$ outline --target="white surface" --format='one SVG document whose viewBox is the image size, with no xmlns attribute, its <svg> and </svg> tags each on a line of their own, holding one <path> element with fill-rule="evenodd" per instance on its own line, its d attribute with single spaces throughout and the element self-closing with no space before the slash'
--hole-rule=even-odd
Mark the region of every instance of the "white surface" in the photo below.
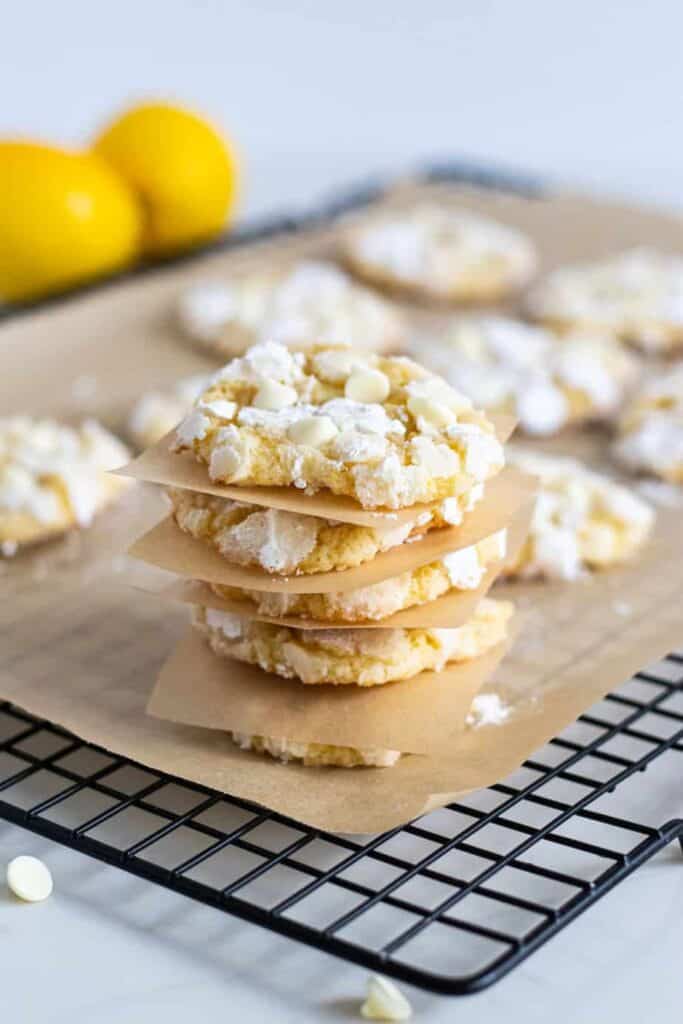
<svg viewBox="0 0 683 1024">
<path fill-rule="evenodd" d="M 245 212 L 252 214 L 314 201 L 334 186 L 443 155 L 493 160 L 591 186 L 671 204 L 681 201 L 683 150 L 680 131 L 682 6 L 670 0 L 543 3 L 538 0 L 391 0 L 330 2 L 326 0 L 188 3 L 172 0 L 101 5 L 67 0 L 54 4 L 25 0 L 4 10 L 0 92 L 4 98 L 0 130 L 77 142 L 130 97 L 153 93 L 176 96 L 210 112 L 239 140 L 246 162 Z M 45 858 L 55 877 L 55 893 L 43 904 L 28 907 L 0 890 L 2 1017 L 27 1024 L 203 1021 L 286 1022 L 354 1020 L 364 994 L 366 973 L 31 836 L 16 827 L 0 826 L 0 862 L 24 852 Z M 671 846 L 492 990 L 458 1002 L 409 991 L 417 1021 L 495 1022 L 671 1022 L 680 1020 L 683 877 L 680 850 Z M 629 788 L 630 813 L 655 824 L 681 813 L 680 755 L 669 754 Z"/>
</svg>

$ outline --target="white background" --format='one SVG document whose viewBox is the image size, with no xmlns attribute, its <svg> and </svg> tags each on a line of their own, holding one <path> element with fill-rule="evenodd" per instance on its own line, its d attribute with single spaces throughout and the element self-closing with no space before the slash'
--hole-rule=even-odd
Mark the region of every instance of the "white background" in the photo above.
<svg viewBox="0 0 683 1024">
<path fill-rule="evenodd" d="M 681 132 L 683 6 L 662 0 L 578 0 L 561 4 L 538 0 L 394 0 L 202 2 L 35 2 L 6 4 L 1 22 L 0 131 L 78 144 L 125 101 L 150 95 L 176 97 L 210 113 L 238 141 L 245 163 L 245 214 L 315 201 L 332 188 L 368 174 L 408 168 L 423 159 L 449 155 L 496 161 L 591 187 L 669 204 L 680 204 L 683 163 Z M 27 908 L 0 894 L 0 980 L 4 1013 L 17 1022 L 100 1024 L 130 1022 L 354 1020 L 364 973 L 52 846 L 8 825 L 0 828 L 0 862 L 19 852 L 37 852 L 50 861 L 57 891 L 48 904 Z M 475 998 L 455 1003 L 413 993 L 419 1020 L 534 1022 L 680 1020 L 683 881 L 679 851 L 672 847 L 496 988 Z M 665 766 L 643 777 L 632 812 L 658 824 L 680 810 L 680 765 L 671 753 Z"/>
<path fill-rule="evenodd" d="M 244 154 L 246 209 L 254 211 L 314 198 L 327 188 L 373 171 L 390 171 L 426 157 L 453 154 L 500 161 L 608 190 L 679 203 L 683 177 L 681 40 L 683 33 L 683 7 L 674 0 L 577 0 L 565 3 L 528 0 L 250 0 L 238 3 L 215 0 L 118 0 L 107 5 L 83 0 L 15 0 L 3 6 L 0 72 L 0 130 L 80 143 L 128 99 L 152 95 L 177 97 L 210 113 L 234 136 Z"/>
</svg>

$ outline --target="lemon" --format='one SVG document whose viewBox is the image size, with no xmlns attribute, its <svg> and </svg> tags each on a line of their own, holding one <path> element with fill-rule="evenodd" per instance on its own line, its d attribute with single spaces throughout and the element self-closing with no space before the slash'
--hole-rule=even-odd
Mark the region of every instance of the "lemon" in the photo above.
<svg viewBox="0 0 683 1024">
<path fill-rule="evenodd" d="M 135 198 L 114 170 L 94 154 L 60 149 L 38 143 L 18 141 L 0 141 L 0 300 L 19 301 L 35 298 L 125 266 L 139 251 L 141 217 Z"/>
<path fill-rule="evenodd" d="M 237 161 L 232 149 L 212 126 L 201 117 L 185 109 L 164 103 L 146 103 L 129 109 L 111 123 L 94 142 L 95 151 L 110 162 L 140 197 L 146 216 L 143 244 L 146 252 L 155 255 L 165 255 L 211 238 L 221 233 L 235 201 L 237 176 Z"/>
</svg>

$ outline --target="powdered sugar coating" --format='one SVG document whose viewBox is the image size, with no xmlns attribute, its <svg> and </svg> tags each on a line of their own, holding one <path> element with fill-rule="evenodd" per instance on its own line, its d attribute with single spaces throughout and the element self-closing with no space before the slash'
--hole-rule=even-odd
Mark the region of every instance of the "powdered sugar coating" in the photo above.
<svg viewBox="0 0 683 1024">
<path fill-rule="evenodd" d="M 174 519 L 183 531 L 209 544 L 230 562 L 241 565 L 257 566 L 272 574 L 305 574 L 347 569 L 370 560 L 380 553 L 401 544 L 410 537 L 418 538 L 431 529 L 444 524 L 439 508 L 435 507 L 407 522 L 396 525 L 371 527 L 331 521 L 317 517 L 252 505 L 178 488 L 171 488 L 167 492 L 171 502 Z"/>
<path fill-rule="evenodd" d="M 534 318 L 563 327 L 601 329 L 630 342 L 649 352 L 669 351 L 683 344 L 683 256 L 644 248 L 635 248 L 614 255 L 606 259 L 558 268 L 532 289 L 527 299 L 527 308 Z"/>
<path fill-rule="evenodd" d="M 343 256 L 353 271 L 374 283 L 402 288 L 424 296 L 445 300 L 497 298 L 521 287 L 531 278 L 536 266 L 536 255 L 531 241 L 518 230 L 469 211 L 426 200 L 408 207 L 380 209 L 366 216 L 348 232 L 343 243 Z"/>
<path fill-rule="evenodd" d="M 357 499 L 365 508 L 400 508 L 464 494 L 497 473 L 504 464 L 503 450 L 486 415 L 472 408 L 471 401 L 409 359 L 360 353 L 347 349 L 318 348 L 296 353 L 277 343 L 266 341 L 218 371 L 188 417 L 177 428 L 174 451 L 190 449 L 208 466 L 210 478 L 216 482 L 280 486 L 294 485 L 314 492 L 323 488 Z M 381 372 L 389 381 L 389 394 L 383 402 L 358 402 L 345 396 L 345 382 L 358 367 Z M 253 401 L 266 380 L 285 385 L 296 391 L 296 401 L 281 409 L 256 408 Z M 429 411 L 411 412 L 415 399 L 429 396 L 447 422 L 435 422 Z M 235 404 L 234 421 L 227 423 L 210 411 L 217 399 Z M 317 419 L 325 429 L 315 430 Z"/>
<path fill-rule="evenodd" d="M 300 262 L 287 269 L 249 272 L 223 281 L 198 282 L 180 295 L 177 314 L 182 330 L 189 338 L 221 355 L 238 354 L 262 338 L 269 338 L 295 348 L 310 346 L 313 342 L 331 344 L 347 343 L 369 351 L 383 352 L 400 344 L 403 331 L 400 314 L 380 298 L 353 281 L 342 270 L 331 263 L 310 260 Z"/>
<path fill-rule="evenodd" d="M 559 338 L 548 330 L 503 316 L 481 315 L 455 318 L 442 333 L 416 337 L 411 350 L 428 368 L 441 375 L 455 388 L 469 396 L 478 407 L 491 411 L 508 413 L 517 417 L 521 429 L 531 435 L 546 436 L 556 433 L 568 424 L 589 419 L 610 419 L 618 409 L 626 390 L 633 382 L 638 371 L 637 360 L 610 336 L 574 334 Z"/>
</svg>

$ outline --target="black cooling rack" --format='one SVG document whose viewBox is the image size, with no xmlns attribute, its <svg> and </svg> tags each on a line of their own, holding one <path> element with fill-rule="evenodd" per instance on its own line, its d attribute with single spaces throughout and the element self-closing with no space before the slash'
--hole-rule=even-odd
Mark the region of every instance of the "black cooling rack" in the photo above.
<svg viewBox="0 0 683 1024">
<path fill-rule="evenodd" d="M 90 856 L 189 897 L 365 967 L 441 994 L 467 994 L 490 986 L 666 845 L 678 839 L 683 851 L 683 819 L 655 827 L 609 811 L 611 797 L 661 757 L 677 758 L 683 750 L 683 655 L 672 654 L 653 670 L 642 672 L 536 754 L 513 777 L 400 828 L 368 839 L 323 833 L 249 803 L 146 768 L 84 742 L 56 726 L 0 702 L 0 817 Z M 209 248 L 229 248 L 322 223 L 381 197 L 387 184 L 368 180 L 302 216 L 273 218 L 231 234 Z M 541 196 L 546 186 L 530 176 L 450 160 L 424 168 L 411 177 L 432 182 L 453 181 Z M 157 268 L 150 265 L 79 291 L 103 287 Z M 0 310 L 0 320 L 20 314 L 21 309 Z M 58 297 L 28 307 L 59 304 Z"/>
<path fill-rule="evenodd" d="M 322 833 L 246 802 L 147 769 L 85 743 L 50 723 L 39 720 L 6 703 L 0 710 L 0 816 L 62 844 L 182 894 L 342 958 L 443 995 L 470 993 L 491 985 L 675 838 L 683 844 L 683 819 L 654 827 L 607 812 L 611 793 L 664 754 L 675 759 L 683 752 L 683 656 L 671 655 L 650 672 L 641 673 L 546 746 L 513 777 L 400 828 L 368 839 Z"/>
</svg>

